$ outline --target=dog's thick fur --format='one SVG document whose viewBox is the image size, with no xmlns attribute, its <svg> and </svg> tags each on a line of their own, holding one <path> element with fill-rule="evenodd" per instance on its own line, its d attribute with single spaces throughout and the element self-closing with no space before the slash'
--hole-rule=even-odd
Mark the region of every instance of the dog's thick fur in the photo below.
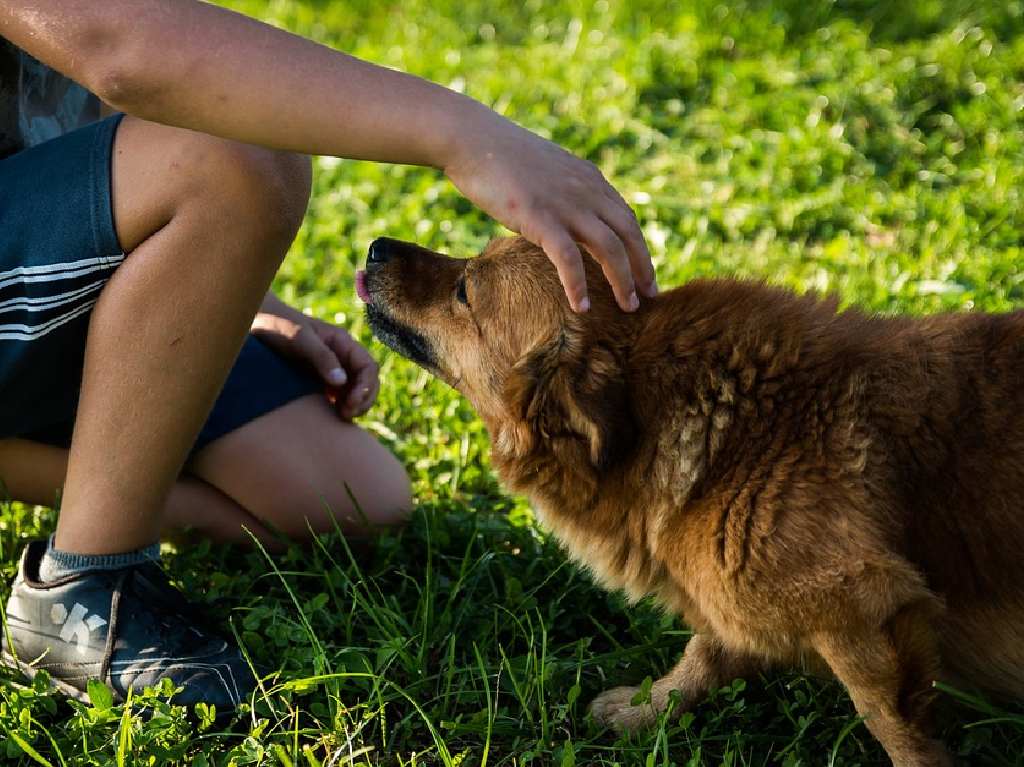
<svg viewBox="0 0 1024 767">
<path fill-rule="evenodd" d="M 387 261 L 368 265 L 369 317 L 380 338 L 466 393 L 491 431 L 494 465 L 508 486 L 527 495 L 570 553 L 607 585 L 637 598 L 650 593 L 696 630 L 676 668 L 654 684 L 651 703 L 632 706 L 635 688 L 607 690 L 590 707 L 595 718 L 622 730 L 642 726 L 667 706 L 669 692 L 677 689 L 685 706 L 696 704 L 709 689 L 776 663 L 826 666 L 843 682 L 867 725 L 899 767 L 949 764 L 945 750 L 927 734 L 932 681 L 942 678 L 1004 696 L 1021 696 L 1024 686 L 1024 315 L 947 314 L 919 319 L 875 317 L 762 284 L 729 280 L 695 281 L 648 301 L 634 314 L 621 313 L 595 263 L 586 265 L 593 308 L 585 316 L 571 313 L 553 269 L 540 251 L 519 238 L 495 241 L 476 259 L 457 261 L 405 243 L 386 242 Z"/>
</svg>

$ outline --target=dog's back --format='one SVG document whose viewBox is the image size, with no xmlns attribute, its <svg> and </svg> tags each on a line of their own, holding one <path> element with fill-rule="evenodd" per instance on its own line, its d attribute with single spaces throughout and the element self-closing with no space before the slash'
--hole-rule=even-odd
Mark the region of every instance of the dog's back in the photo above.
<svg viewBox="0 0 1024 767">
<path fill-rule="evenodd" d="M 867 447 L 861 480 L 869 501 L 861 517 L 892 535 L 885 545 L 913 565 L 944 604 L 936 624 L 946 673 L 951 679 L 1005 694 L 1024 695 L 1024 459 L 1024 312 L 996 315 L 959 313 L 918 318 L 869 316 L 856 310 L 837 313 L 835 303 L 746 281 L 697 280 L 666 296 L 673 307 L 647 327 L 651 355 L 637 366 L 650 376 L 667 344 L 680 364 L 670 374 L 683 399 L 701 399 L 706 394 L 692 391 L 696 381 L 735 380 L 742 397 L 744 368 L 753 370 L 748 396 L 774 402 L 774 411 L 760 409 L 724 438 L 720 459 L 693 490 L 694 497 L 718 491 L 735 498 L 729 476 L 746 460 L 753 466 L 765 461 L 779 428 L 791 430 L 790 441 L 804 443 L 806 452 L 822 451 L 829 466 L 840 466 L 847 458 L 831 451 L 849 449 L 848 431 L 861 430 Z M 652 392 L 647 409 L 664 412 L 668 387 L 654 388 L 648 379 L 634 391 Z"/>
<path fill-rule="evenodd" d="M 938 622 L 945 671 L 976 686 L 1013 695 L 1024 694 L 1024 504 L 1024 311 L 1001 315 L 945 315 L 912 321 L 895 337 L 886 369 L 904 380 L 882 378 L 873 392 L 876 422 L 884 444 L 880 451 L 891 462 L 889 475 L 907 515 L 905 554 L 927 577 L 929 586 L 945 599 L 945 612 Z"/>
</svg>

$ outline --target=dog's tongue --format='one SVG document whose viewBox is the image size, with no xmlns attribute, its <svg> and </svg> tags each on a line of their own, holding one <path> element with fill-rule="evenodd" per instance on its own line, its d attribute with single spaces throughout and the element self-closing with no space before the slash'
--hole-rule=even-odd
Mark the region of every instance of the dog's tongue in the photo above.
<svg viewBox="0 0 1024 767">
<path fill-rule="evenodd" d="M 365 303 L 370 303 L 371 299 L 369 292 L 366 285 L 366 273 L 363 269 L 356 272 L 355 281 L 355 289 L 358 297 Z"/>
</svg>

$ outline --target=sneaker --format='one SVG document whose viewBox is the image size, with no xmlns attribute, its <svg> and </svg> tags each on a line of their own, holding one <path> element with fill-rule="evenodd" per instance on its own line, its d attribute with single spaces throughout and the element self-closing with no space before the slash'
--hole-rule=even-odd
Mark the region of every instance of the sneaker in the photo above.
<svg viewBox="0 0 1024 767">
<path fill-rule="evenodd" d="M 234 711 L 253 691 L 256 682 L 238 647 L 209 631 L 193 606 L 171 585 L 162 569 L 154 562 L 113 570 L 88 571 L 45 583 L 38 581 L 39 564 L 47 546 L 45 540 L 26 545 L 6 609 L 7 631 L 2 639 L 2 657 L 8 665 L 17 665 L 30 679 L 40 670 L 47 670 L 54 688 L 85 703 L 88 680 L 97 678 L 110 688 L 117 702 L 124 702 L 129 689 L 140 691 L 167 676 L 180 690 L 171 701 L 184 706 L 201 702 L 215 705 L 220 716 Z"/>
</svg>

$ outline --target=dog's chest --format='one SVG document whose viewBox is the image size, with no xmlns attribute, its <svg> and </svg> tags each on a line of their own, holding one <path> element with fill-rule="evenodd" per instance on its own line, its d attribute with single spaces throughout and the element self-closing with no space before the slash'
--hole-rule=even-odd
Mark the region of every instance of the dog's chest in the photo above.
<svg viewBox="0 0 1024 767">
<path fill-rule="evenodd" d="M 555 503 L 535 503 L 535 510 L 540 520 L 557 538 L 574 561 L 589 571 L 601 585 L 610 590 L 623 590 L 632 602 L 651 595 L 667 609 L 684 616 L 691 625 L 724 625 L 732 613 L 736 597 L 717 565 L 710 544 L 714 536 L 701 515 L 685 516 L 671 513 L 672 500 L 667 499 L 646 503 L 638 499 L 631 507 L 618 509 L 615 523 L 591 523 L 586 519 L 568 514 Z M 658 523 L 668 523 L 659 536 L 652 529 Z"/>
<path fill-rule="evenodd" d="M 619 524 L 589 524 L 573 518 L 551 504 L 537 504 L 535 509 L 541 522 L 552 531 L 574 561 L 591 572 L 597 581 L 605 588 L 624 591 L 632 602 L 651 594 L 661 594 L 666 584 L 666 571 L 662 564 L 653 558 L 643 539 L 643 525 L 624 517 Z"/>
</svg>

